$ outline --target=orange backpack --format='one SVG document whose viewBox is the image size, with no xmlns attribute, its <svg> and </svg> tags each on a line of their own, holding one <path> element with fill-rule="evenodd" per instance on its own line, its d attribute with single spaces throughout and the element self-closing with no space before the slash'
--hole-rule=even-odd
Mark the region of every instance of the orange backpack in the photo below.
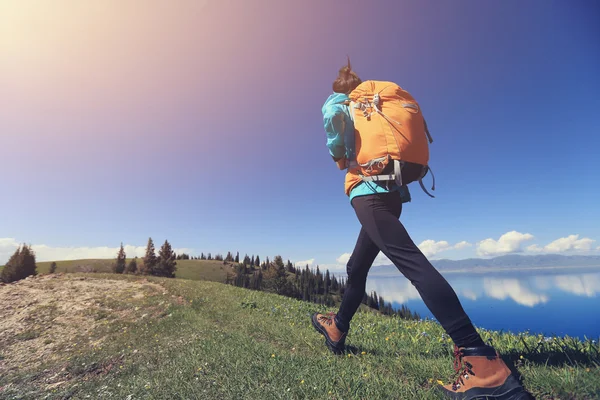
<svg viewBox="0 0 600 400">
<path fill-rule="evenodd" d="M 395 181 L 400 187 L 418 180 L 422 188 L 430 197 L 435 197 L 428 193 L 423 184 L 422 179 L 429 170 L 429 143 L 433 142 L 418 103 L 408 92 L 392 81 L 364 81 L 349 94 L 349 113 L 354 123 L 356 156 L 354 160 L 349 161 L 345 182 L 345 191 L 347 195 L 360 181 Z M 432 173 L 433 181 L 432 190 L 435 190 L 435 179 Z"/>
</svg>

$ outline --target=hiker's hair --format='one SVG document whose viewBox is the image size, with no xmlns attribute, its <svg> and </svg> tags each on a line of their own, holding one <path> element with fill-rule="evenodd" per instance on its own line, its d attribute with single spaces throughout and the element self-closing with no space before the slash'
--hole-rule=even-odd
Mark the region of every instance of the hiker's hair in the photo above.
<svg viewBox="0 0 600 400">
<path fill-rule="evenodd" d="M 358 76 L 351 68 L 349 57 L 348 58 L 347 65 L 343 66 L 338 72 L 338 76 L 333 83 L 332 87 L 334 92 L 348 94 L 352 91 L 359 85 L 363 82 L 361 80 Z"/>
</svg>

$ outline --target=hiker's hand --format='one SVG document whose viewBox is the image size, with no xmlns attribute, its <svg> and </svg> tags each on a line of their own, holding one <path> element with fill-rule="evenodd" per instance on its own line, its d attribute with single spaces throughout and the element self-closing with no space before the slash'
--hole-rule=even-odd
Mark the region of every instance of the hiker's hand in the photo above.
<svg viewBox="0 0 600 400">
<path fill-rule="evenodd" d="M 347 158 L 343 157 L 342 158 L 336 161 L 336 164 L 340 170 L 342 170 L 346 169 L 346 159 Z"/>
</svg>

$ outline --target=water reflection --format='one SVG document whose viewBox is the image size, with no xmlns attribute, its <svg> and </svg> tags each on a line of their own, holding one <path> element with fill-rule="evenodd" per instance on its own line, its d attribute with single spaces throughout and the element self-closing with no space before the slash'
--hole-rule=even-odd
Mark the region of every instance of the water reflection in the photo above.
<svg viewBox="0 0 600 400">
<path fill-rule="evenodd" d="M 563 292 L 578 296 L 595 297 L 600 291 L 600 272 L 573 274 L 533 275 L 516 275 L 513 271 L 512 276 L 494 276 L 484 275 L 474 276 L 467 273 L 463 274 L 453 274 L 446 277 L 449 281 L 459 297 L 473 301 L 483 297 L 500 300 L 505 300 L 509 299 L 522 306 L 531 307 L 548 302 L 553 295 Z M 383 296 L 385 300 L 400 304 L 406 303 L 411 300 L 421 299 L 416 289 L 408 280 L 399 273 L 383 276 L 375 275 L 367 280 L 367 292 L 376 291 L 378 295 Z"/>
<path fill-rule="evenodd" d="M 574 276 L 566 275 L 558 276 L 554 278 L 556 287 L 564 291 L 580 296 L 595 297 L 596 293 L 600 292 L 600 274 L 583 274 Z"/>
<path fill-rule="evenodd" d="M 549 335 L 568 335 L 582 339 L 600 337 L 600 319 L 594 317 L 594 311 L 600 307 L 600 268 L 570 269 L 505 271 L 484 273 L 445 273 L 444 275 L 458 295 L 465 310 L 476 326 L 494 330 L 510 331 L 514 333 L 527 331 Z M 417 312 L 424 318 L 432 318 L 433 316 L 422 300 L 414 286 L 398 272 L 394 273 L 383 270 L 368 277 L 367 284 L 367 291 L 375 291 L 394 307 L 400 307 L 403 303 L 410 309 Z"/>
<path fill-rule="evenodd" d="M 507 279 L 485 278 L 483 280 L 483 290 L 488 297 L 496 299 L 503 300 L 510 298 L 517 303 L 524 306 L 532 307 L 540 303 L 544 303 L 548 302 L 549 298 L 546 294 L 537 294 L 526 284 L 517 279 Z"/>
<path fill-rule="evenodd" d="M 367 280 L 367 292 L 375 291 L 378 295 L 383 296 L 385 301 L 389 303 L 389 302 L 402 304 L 407 302 L 410 300 L 420 299 L 421 298 L 415 287 L 405 278 L 399 274 L 396 278 L 381 278 L 379 277 Z"/>
</svg>

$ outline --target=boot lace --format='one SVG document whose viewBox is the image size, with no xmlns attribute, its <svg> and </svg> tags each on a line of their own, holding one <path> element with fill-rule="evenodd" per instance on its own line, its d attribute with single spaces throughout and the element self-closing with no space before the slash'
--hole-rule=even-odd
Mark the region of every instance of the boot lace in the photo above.
<svg viewBox="0 0 600 400">
<path fill-rule="evenodd" d="M 464 384 L 464 380 L 468 380 L 470 375 L 476 375 L 472 370 L 473 365 L 468 362 L 462 359 L 463 355 L 462 351 L 455 345 L 454 350 L 454 368 L 456 375 L 453 383 L 452 384 L 452 389 L 455 391 L 459 389 Z"/>
<path fill-rule="evenodd" d="M 337 313 L 331 312 L 328 313 L 319 317 L 319 321 L 325 324 L 330 325 L 332 324 Z"/>
</svg>

